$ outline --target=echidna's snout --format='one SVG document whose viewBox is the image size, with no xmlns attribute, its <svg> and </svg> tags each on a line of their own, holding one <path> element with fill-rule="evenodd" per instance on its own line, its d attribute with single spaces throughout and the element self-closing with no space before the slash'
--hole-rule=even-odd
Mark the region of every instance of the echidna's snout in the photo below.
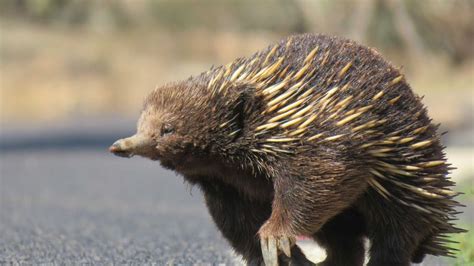
<svg viewBox="0 0 474 266">
<path fill-rule="evenodd" d="M 122 157 L 129 157 L 133 156 L 129 149 L 125 148 L 123 142 L 125 142 L 121 139 L 115 142 L 109 147 L 109 151 L 115 155 Z"/>
<path fill-rule="evenodd" d="M 153 140 L 138 134 L 136 134 L 128 138 L 120 139 L 115 142 L 109 147 L 109 151 L 115 155 L 122 157 L 126 157 L 128 158 L 137 155 L 147 156 L 151 152 L 153 151 L 155 145 Z"/>
</svg>

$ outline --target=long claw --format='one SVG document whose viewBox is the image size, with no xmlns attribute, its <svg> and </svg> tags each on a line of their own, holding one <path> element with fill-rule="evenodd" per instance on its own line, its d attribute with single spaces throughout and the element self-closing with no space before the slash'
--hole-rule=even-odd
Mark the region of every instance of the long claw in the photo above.
<svg viewBox="0 0 474 266">
<path fill-rule="evenodd" d="M 278 266 L 279 264 L 278 260 L 278 256 L 281 252 L 287 256 L 285 257 L 291 258 L 291 247 L 293 243 L 289 237 L 285 236 L 269 236 L 267 237 L 263 237 L 260 239 L 261 243 L 262 255 L 266 266 Z"/>
<path fill-rule="evenodd" d="M 283 237 L 279 239 L 279 247 L 283 252 L 286 256 L 290 258 L 291 256 L 291 248 L 290 239 L 287 237 Z"/>
<path fill-rule="evenodd" d="M 275 238 L 273 237 L 269 237 L 267 238 L 261 238 L 261 245 L 262 253 L 265 265 L 268 266 L 278 266 L 278 260 L 277 243 Z"/>
</svg>

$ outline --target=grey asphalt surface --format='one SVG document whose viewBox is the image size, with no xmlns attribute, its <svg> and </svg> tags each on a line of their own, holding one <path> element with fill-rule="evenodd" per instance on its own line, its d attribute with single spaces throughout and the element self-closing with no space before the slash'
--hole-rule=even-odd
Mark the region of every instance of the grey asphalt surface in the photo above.
<svg viewBox="0 0 474 266">
<path fill-rule="evenodd" d="M 166 264 L 215 263 L 237 264 L 238 260 L 213 224 L 206 210 L 199 190 L 183 183 L 182 178 L 160 168 L 158 163 L 137 158 L 125 159 L 112 156 L 104 150 L 73 150 L 69 151 L 51 150 L 25 151 L 0 154 L 1 168 L 0 191 L 0 263 L 23 263 L 30 264 L 49 263 L 72 264 L 142 264 L 149 263 Z"/>
<path fill-rule="evenodd" d="M 34 128 L 9 127 L 0 133 L 0 264 L 23 264 L 27 265 L 48 264 L 69 265 L 73 264 L 90 265 L 130 264 L 135 265 L 151 264 L 162 265 L 217 264 L 236 265 L 241 264 L 239 257 L 234 254 L 213 223 L 207 211 L 200 191 L 183 182 L 183 178 L 161 168 L 158 163 L 140 158 L 123 159 L 109 154 L 107 148 L 116 138 L 132 134 L 134 121 L 91 121 L 78 119 L 75 124 L 45 125 Z M 430 256 L 422 265 L 452 265 L 449 261 Z M 306 243 L 310 250 L 314 250 L 314 245 Z"/>
</svg>

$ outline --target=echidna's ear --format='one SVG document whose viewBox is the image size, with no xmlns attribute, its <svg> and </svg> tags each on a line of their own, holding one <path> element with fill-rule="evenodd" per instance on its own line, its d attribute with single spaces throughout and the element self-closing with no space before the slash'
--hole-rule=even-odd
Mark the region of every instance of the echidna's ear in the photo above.
<svg viewBox="0 0 474 266">
<path fill-rule="evenodd" d="M 240 82 L 237 82 L 232 85 L 230 89 L 232 94 L 234 94 L 234 98 L 235 100 L 234 105 L 236 110 L 238 110 L 242 112 L 248 112 L 250 107 L 252 107 L 252 102 L 254 101 L 255 97 L 255 87 L 251 84 L 244 83 Z"/>
<path fill-rule="evenodd" d="M 250 87 L 244 85 L 243 83 L 239 85 L 243 87 L 237 87 L 235 93 L 236 93 L 235 98 L 232 109 L 232 114 L 233 120 L 231 132 L 233 133 L 234 139 L 238 138 L 245 130 L 247 125 L 246 124 L 246 120 L 254 110 L 257 106 L 255 102 L 255 98 L 254 96 L 255 90 Z"/>
</svg>

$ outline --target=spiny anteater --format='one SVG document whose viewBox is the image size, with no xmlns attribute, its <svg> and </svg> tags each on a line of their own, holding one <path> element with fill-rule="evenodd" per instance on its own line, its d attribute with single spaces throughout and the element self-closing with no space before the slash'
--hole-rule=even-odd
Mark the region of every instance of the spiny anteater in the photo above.
<svg viewBox="0 0 474 266">
<path fill-rule="evenodd" d="M 446 246 L 446 234 L 464 231 L 452 225 L 458 204 L 453 198 L 457 194 L 449 189 L 454 183 L 447 177 L 449 169 L 437 131 L 419 97 L 413 93 L 402 74 L 375 51 L 348 40 L 320 35 L 306 35 L 292 36 L 248 58 L 240 58 L 227 65 L 214 68 L 195 77 L 155 89 L 146 99 L 136 135 L 116 142 L 109 149 L 116 154 L 124 156 L 140 155 L 161 161 L 162 165 L 183 175 L 185 179 L 201 188 L 214 221 L 233 247 L 250 264 L 259 264 L 264 261 L 268 266 L 288 262 L 288 256 L 295 263 L 309 263 L 294 243 L 297 236 L 311 236 L 328 250 L 324 265 L 362 265 L 364 260 L 363 238 L 368 237 L 371 242 L 369 265 L 409 265 L 410 261 L 421 262 L 425 254 L 450 256 L 454 250 Z"/>
</svg>

